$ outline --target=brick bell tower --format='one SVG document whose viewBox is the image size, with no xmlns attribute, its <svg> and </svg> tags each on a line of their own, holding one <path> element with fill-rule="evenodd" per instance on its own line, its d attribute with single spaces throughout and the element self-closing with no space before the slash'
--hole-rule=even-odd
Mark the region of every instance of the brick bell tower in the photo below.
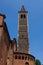
<svg viewBox="0 0 43 65">
<path fill-rule="evenodd" d="M 19 22 L 18 26 L 19 30 L 18 28 L 18 51 L 24 53 L 29 53 L 29 46 L 28 33 L 28 13 L 25 9 L 23 4 L 21 10 L 21 11 L 18 12 L 18 24 Z"/>
</svg>

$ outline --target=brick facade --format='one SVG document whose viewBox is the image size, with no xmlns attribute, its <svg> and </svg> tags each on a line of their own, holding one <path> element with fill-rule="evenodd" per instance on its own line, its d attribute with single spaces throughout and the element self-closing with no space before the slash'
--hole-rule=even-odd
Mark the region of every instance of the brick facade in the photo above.
<svg viewBox="0 0 43 65">
<path fill-rule="evenodd" d="M 18 17 L 19 23 L 18 27 L 19 25 L 19 29 L 18 36 L 19 34 L 18 39 L 18 51 L 24 53 L 22 52 L 29 53 L 29 47 L 28 34 L 28 14 L 27 16 L 28 12 L 25 10 L 24 6 L 22 6 L 21 11 L 18 12 Z"/>
<path fill-rule="evenodd" d="M 7 26 L 5 22 L 4 23 L 5 15 L 1 14 L 0 15 L 0 65 L 34 65 L 35 63 L 35 57 L 33 55 L 29 54 L 29 46 L 28 33 L 28 15 L 27 17 L 28 13 L 25 9 L 24 6 L 22 6 L 21 11 L 18 12 L 18 16 L 20 16 L 18 18 L 19 22 L 17 23 L 19 23 L 18 27 L 19 25 L 18 36 L 18 44 L 17 46 L 17 42 L 15 38 L 12 40 L 10 38 Z"/>
<path fill-rule="evenodd" d="M 34 56 L 33 56 L 29 54 L 22 53 L 18 52 L 15 52 L 14 55 L 14 60 L 13 64 L 15 65 L 19 64 L 17 65 L 25 65 L 26 61 L 29 65 L 34 65 L 35 63 L 34 62 L 35 60 Z"/>
</svg>

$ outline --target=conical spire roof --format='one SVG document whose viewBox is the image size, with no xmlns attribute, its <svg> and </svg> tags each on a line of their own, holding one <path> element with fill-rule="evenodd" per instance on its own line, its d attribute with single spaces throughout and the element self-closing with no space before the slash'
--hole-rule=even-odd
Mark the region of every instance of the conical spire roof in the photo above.
<svg viewBox="0 0 43 65">
<path fill-rule="evenodd" d="M 24 5 L 22 5 L 21 10 L 17 12 L 19 13 L 23 12 L 28 13 L 28 11 L 26 11 Z"/>
<path fill-rule="evenodd" d="M 24 5 L 22 5 L 21 11 L 25 11 Z"/>
</svg>

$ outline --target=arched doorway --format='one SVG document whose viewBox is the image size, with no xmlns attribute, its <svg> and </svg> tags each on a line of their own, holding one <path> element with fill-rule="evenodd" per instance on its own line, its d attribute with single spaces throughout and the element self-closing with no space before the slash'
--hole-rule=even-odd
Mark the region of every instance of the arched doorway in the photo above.
<svg viewBox="0 0 43 65">
<path fill-rule="evenodd" d="M 26 61 L 25 65 L 29 65 L 28 61 L 27 63 Z"/>
</svg>

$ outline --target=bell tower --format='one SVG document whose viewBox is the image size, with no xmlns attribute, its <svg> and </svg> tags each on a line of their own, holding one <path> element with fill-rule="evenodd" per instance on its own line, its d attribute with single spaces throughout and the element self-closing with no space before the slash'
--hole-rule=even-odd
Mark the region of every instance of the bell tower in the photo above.
<svg viewBox="0 0 43 65">
<path fill-rule="evenodd" d="M 18 27 L 18 51 L 24 53 L 28 53 L 29 51 L 29 47 L 28 34 L 28 13 L 25 9 L 23 4 L 21 9 L 22 10 L 18 12 L 18 24 L 19 22 Z"/>
</svg>

